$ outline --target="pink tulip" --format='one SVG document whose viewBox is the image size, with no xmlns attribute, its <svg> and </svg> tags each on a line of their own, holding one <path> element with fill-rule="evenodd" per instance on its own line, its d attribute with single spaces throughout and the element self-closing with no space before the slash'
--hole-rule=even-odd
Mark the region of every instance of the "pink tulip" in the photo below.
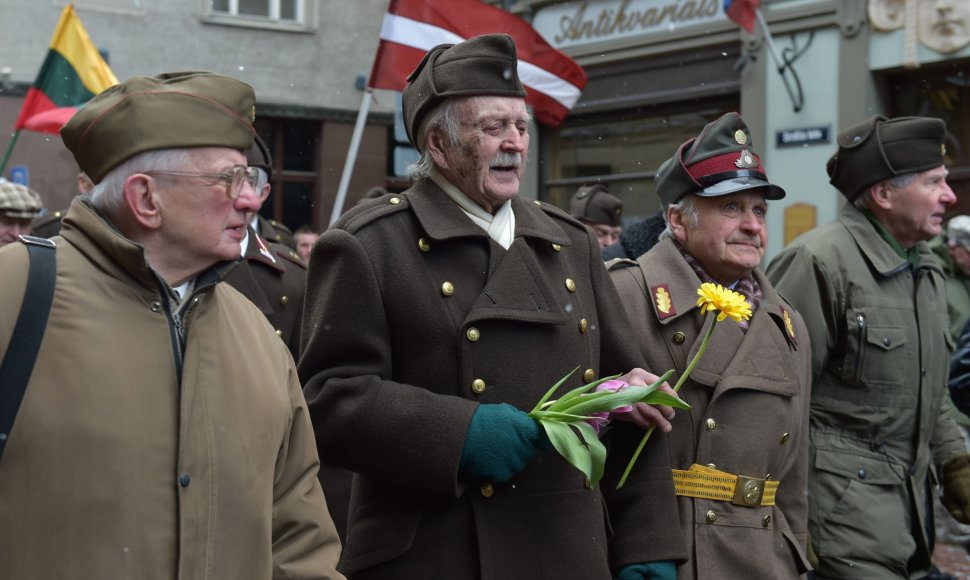
<svg viewBox="0 0 970 580">
<path fill-rule="evenodd" d="M 610 414 L 625 413 L 632 411 L 633 407 L 629 405 L 625 405 L 615 408 L 611 413 L 603 412 L 591 413 L 591 419 L 586 420 L 594 429 L 599 434 L 603 426 L 610 421 Z M 625 381 L 617 380 L 608 380 L 598 385 L 595 390 L 596 392 L 603 391 L 611 391 L 616 392 L 628 386 Z"/>
</svg>

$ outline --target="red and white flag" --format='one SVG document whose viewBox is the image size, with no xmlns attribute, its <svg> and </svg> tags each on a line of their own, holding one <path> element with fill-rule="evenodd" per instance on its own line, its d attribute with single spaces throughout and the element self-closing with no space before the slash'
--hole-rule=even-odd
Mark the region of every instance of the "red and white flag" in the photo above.
<svg viewBox="0 0 970 580">
<path fill-rule="evenodd" d="M 754 26 L 757 16 L 756 11 L 760 8 L 761 0 L 724 0 L 723 5 L 726 16 L 743 28 L 750 34 L 753 34 Z"/>
<path fill-rule="evenodd" d="M 550 45 L 525 21 L 509 13 L 477 0 L 391 0 L 380 34 L 380 42 L 369 81 L 369 87 L 399 91 L 405 87 L 407 78 L 429 49 L 444 43 L 457 43 L 475 36 L 492 33 L 507 33 L 515 39 L 518 58 L 518 74 L 527 92 L 526 102 L 533 107 L 536 120 L 556 127 L 579 99 L 587 81 L 587 75 L 576 62 Z"/>
</svg>

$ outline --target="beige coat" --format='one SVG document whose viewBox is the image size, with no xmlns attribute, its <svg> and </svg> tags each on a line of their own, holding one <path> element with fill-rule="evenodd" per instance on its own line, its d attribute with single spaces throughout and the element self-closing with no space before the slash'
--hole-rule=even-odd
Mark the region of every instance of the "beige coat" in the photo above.
<svg viewBox="0 0 970 580">
<path fill-rule="evenodd" d="M 764 294 L 745 334 L 730 318 L 718 324 L 709 347 L 679 393 L 693 407 L 688 411 L 677 411 L 672 434 L 654 433 L 640 458 L 656 468 L 689 470 L 691 464 L 710 465 L 729 473 L 780 481 L 776 506 L 749 507 L 716 500 L 679 497 L 680 531 L 690 550 L 691 560 L 678 568 L 678 579 L 739 578 L 779 579 L 794 578 L 806 571 L 807 506 L 806 493 L 809 393 L 811 379 L 809 337 L 800 316 L 774 291 L 759 269 L 753 273 Z M 649 367 L 661 371 L 676 368 L 673 384 L 696 353 L 711 322 L 711 315 L 701 316 L 695 302 L 700 281 L 671 240 L 664 240 L 636 261 L 611 262 L 611 274 L 623 304 L 627 307 L 636 328 L 636 337 Z M 669 312 L 663 314 L 655 299 L 659 289 L 671 298 Z M 670 465 L 664 465 L 664 446 L 669 453 Z M 665 541 L 680 541 L 673 530 Z M 657 505 L 670 500 L 656 497 Z"/>
<path fill-rule="evenodd" d="M 165 299 L 140 247 L 119 235 L 83 201 L 75 200 L 57 242 L 57 284 L 49 322 L 34 371 L 0 465 L 0 578 L 19 579 L 63 578 L 159 580 L 341 578 L 333 569 L 340 549 L 316 476 L 318 461 L 309 420 L 291 357 L 260 311 L 227 284 L 217 284 L 217 268 L 202 274 L 184 316 L 185 348 L 180 369 Z M 21 243 L 0 249 L 0 351 L 5 353 L 22 299 L 27 269 L 27 252 Z"/>
</svg>

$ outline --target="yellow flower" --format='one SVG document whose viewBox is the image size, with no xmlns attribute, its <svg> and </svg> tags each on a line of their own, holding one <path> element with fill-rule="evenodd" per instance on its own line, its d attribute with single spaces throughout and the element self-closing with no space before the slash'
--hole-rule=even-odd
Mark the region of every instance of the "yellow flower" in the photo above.
<svg viewBox="0 0 970 580">
<path fill-rule="evenodd" d="M 696 293 L 700 296 L 696 304 L 701 310 L 702 315 L 708 312 L 718 311 L 717 319 L 718 323 L 729 317 L 736 322 L 750 319 L 752 312 L 750 307 L 743 295 L 734 291 L 712 283 L 704 282 Z"/>
</svg>

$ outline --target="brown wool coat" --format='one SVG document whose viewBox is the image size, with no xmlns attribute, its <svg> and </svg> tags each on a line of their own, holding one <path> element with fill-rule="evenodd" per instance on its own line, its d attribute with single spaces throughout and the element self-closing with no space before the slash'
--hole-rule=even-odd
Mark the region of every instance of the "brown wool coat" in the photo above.
<svg viewBox="0 0 970 580">
<path fill-rule="evenodd" d="M 306 277 L 306 265 L 295 251 L 281 244 L 268 242 L 257 235 L 250 226 L 249 239 L 243 261 L 226 275 L 225 281 L 245 296 L 258 307 L 290 350 L 295 360 L 299 358 L 299 336 Z"/>
<path fill-rule="evenodd" d="M 718 324 L 709 346 L 679 394 L 693 407 L 688 411 L 678 409 L 672 434 L 654 433 L 644 451 L 646 462 L 656 465 L 669 456 L 671 468 L 687 470 L 694 462 L 731 473 L 779 480 L 777 506 L 743 507 L 725 501 L 678 497 L 681 532 L 691 553 L 691 560 L 677 569 L 679 579 L 736 578 L 796 578 L 806 570 L 807 507 L 806 492 L 809 393 L 811 381 L 809 337 L 801 317 L 773 289 L 759 269 L 753 273 L 764 294 L 745 334 L 730 318 Z M 700 280 L 670 239 L 665 239 L 635 262 L 611 262 L 610 271 L 623 304 L 627 307 L 636 329 L 636 336 L 649 366 L 661 370 L 676 368 L 675 382 L 697 351 L 709 327 L 711 315 L 701 315 L 696 303 Z M 666 316 L 656 304 L 656 291 L 662 285 L 673 305 Z M 787 310 L 795 337 L 792 341 L 783 319 Z M 657 508 L 667 499 L 652 499 Z M 670 455 L 657 451 L 664 446 Z"/>
<path fill-rule="evenodd" d="M 333 571 L 340 549 L 316 476 L 318 462 L 309 418 L 291 357 L 259 311 L 229 285 L 217 283 L 217 268 L 201 274 L 184 318 L 186 340 L 182 370 L 179 376 L 167 312 L 157 278 L 146 265 L 141 247 L 120 236 L 83 201 L 75 199 L 57 243 L 57 284 L 49 321 L 34 371 L 0 466 L 0 579 L 68 578 L 161 580 L 320 579 L 343 577 Z M 7 349 L 23 295 L 28 264 L 26 248 L 20 243 L 0 248 L 0 265 L 5 277 L 0 287 L 0 354 Z"/>
<path fill-rule="evenodd" d="M 629 327 L 603 265 L 595 238 L 579 223 L 556 208 L 515 198 L 512 203 L 516 221 L 515 241 L 507 252 L 488 237 L 436 186 L 427 180 L 401 195 L 388 196 L 354 207 L 320 238 L 311 255 L 300 370 L 324 461 L 355 470 L 347 540 L 339 568 L 351 578 L 469 578 L 496 579 L 582 578 L 586 580 L 611 579 L 610 565 L 684 557 L 681 544 L 657 553 L 655 540 L 676 516 L 670 479 L 642 472 L 622 494 L 610 494 L 608 504 L 614 535 L 611 540 L 602 491 L 613 487 L 609 482 L 587 490 L 582 475 L 551 451 L 542 454 L 507 484 L 465 480 L 457 470 L 470 419 L 479 403 L 508 403 L 529 411 L 549 387 L 578 364 L 582 366 L 564 388 L 579 386 L 585 368 L 597 375 L 624 372 L 640 364 Z M 631 447 L 643 431 L 621 425 L 612 436 Z M 641 500 L 649 494 L 666 497 L 669 510 L 646 511 Z M 471 386 L 480 378 L 486 387 L 478 395 Z M 472 327 L 480 331 L 477 340 L 467 338 Z M 629 454 L 610 457 L 625 464 Z"/>
</svg>

